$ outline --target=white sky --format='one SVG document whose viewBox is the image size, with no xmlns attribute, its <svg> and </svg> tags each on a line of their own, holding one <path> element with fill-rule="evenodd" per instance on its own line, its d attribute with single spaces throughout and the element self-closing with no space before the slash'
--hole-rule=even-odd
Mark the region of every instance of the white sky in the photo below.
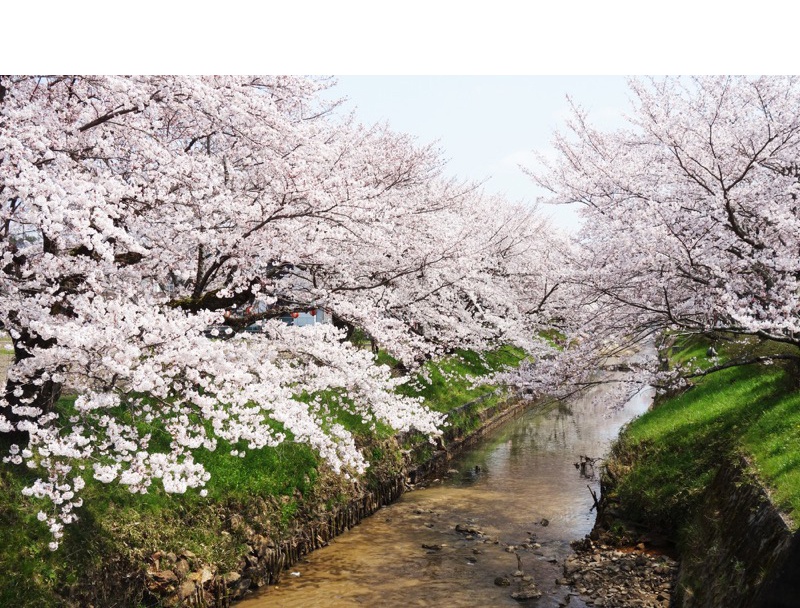
<svg viewBox="0 0 800 608">
<path fill-rule="evenodd" d="M 519 164 L 534 165 L 533 149 L 547 153 L 554 130 L 564 127 L 564 120 L 569 111 L 567 95 L 590 113 L 590 118 L 597 126 L 610 129 L 624 124 L 622 114 L 629 109 L 626 79 L 621 77 L 491 76 L 346 76 L 337 78 L 339 84 L 327 93 L 332 98 L 347 97 L 343 111 L 355 110 L 358 119 L 366 123 L 387 121 L 393 129 L 416 136 L 420 145 L 438 141 L 448 162 L 448 173 L 463 178 L 485 182 L 486 192 L 504 194 L 509 200 L 534 202 L 544 194 L 519 168 Z M 572 230 L 578 225 L 573 209 L 549 205 L 542 208 L 563 229 Z"/>
</svg>

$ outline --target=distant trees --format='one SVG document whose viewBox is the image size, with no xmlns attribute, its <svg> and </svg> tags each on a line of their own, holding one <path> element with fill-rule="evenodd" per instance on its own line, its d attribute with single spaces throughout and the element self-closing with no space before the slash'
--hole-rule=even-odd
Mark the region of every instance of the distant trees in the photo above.
<svg viewBox="0 0 800 608">
<path fill-rule="evenodd" d="M 712 77 L 632 80 L 634 107 L 627 129 L 603 133 L 591 127 L 584 112 L 575 107 L 567 134 L 558 134 L 554 142 L 559 158 L 531 177 L 553 193 L 551 202 L 583 204 L 584 225 L 580 237 L 580 250 L 570 283 L 579 288 L 573 293 L 577 304 L 575 324 L 588 340 L 615 344 L 624 335 L 642 336 L 667 327 L 696 333 L 714 330 L 755 335 L 800 347 L 800 210 L 798 172 L 800 153 L 800 81 L 794 77 Z"/>
<path fill-rule="evenodd" d="M 368 127 L 333 118 L 316 94 L 321 85 L 313 80 L 289 77 L 1 77 L 0 82 L 0 171 L 1 217 L 0 324 L 12 336 L 15 359 L 0 406 L 0 429 L 17 439 L 7 460 L 47 471 L 28 491 L 56 505 L 47 520 L 57 540 L 62 525 L 72 520 L 84 482 L 79 464 L 101 481 L 122 483 L 142 493 L 157 479 L 172 493 L 203 485 L 208 475 L 192 456 L 195 449 L 214 449 L 220 438 L 248 450 L 279 443 L 288 435 L 313 445 L 335 470 L 362 471 L 366 463 L 345 429 L 328 421 L 319 401 L 298 396 L 336 393 L 344 406 L 368 419 L 434 434 L 441 420 L 414 400 L 398 396 L 393 390 L 398 381 L 367 352 L 352 347 L 335 326 L 287 327 L 276 318 L 288 312 L 324 307 L 332 311 L 339 326 L 358 327 L 409 365 L 459 346 L 482 348 L 510 340 L 536 352 L 545 348 L 536 336 L 560 310 L 555 287 L 566 246 L 533 211 L 482 195 L 475 186 L 444 178 L 439 152 L 380 126 Z M 68 420 L 53 409 L 66 381 L 78 395 Z M 210 326 L 223 323 L 235 333 L 235 339 L 218 340 L 203 334 Z M 150 438 L 154 427 L 170 438 L 168 450 L 156 450 Z M 256 321 L 264 321 L 263 332 L 252 334 L 239 331 Z"/>
</svg>

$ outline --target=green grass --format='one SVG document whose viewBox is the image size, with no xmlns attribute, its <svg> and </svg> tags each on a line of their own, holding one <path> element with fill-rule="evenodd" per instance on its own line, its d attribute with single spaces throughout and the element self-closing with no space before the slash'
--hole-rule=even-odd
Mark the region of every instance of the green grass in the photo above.
<svg viewBox="0 0 800 608">
<path fill-rule="evenodd" d="M 481 377 L 519 364 L 526 357 L 523 350 L 510 346 L 504 346 L 492 351 L 483 353 L 461 350 L 438 362 L 425 364 L 423 374 L 418 375 L 416 381 L 401 387 L 399 392 L 411 396 L 420 396 L 424 398 L 426 405 L 439 412 L 446 413 L 495 390 L 496 386 L 486 384 L 475 386 L 475 381 Z"/>
<path fill-rule="evenodd" d="M 771 407 L 749 426 L 742 438 L 742 445 L 752 456 L 758 473 L 772 489 L 772 498 L 776 505 L 789 515 L 793 521 L 795 531 L 800 525 L 800 392 L 794 383 L 789 385 L 795 389 L 780 396 Z M 796 377 L 789 382 L 796 382 Z"/>
<path fill-rule="evenodd" d="M 757 474 L 772 490 L 778 505 L 796 522 L 800 522 L 800 395 L 797 385 L 797 370 L 790 365 L 756 365 L 729 367 L 694 380 L 694 387 L 660 401 L 653 410 L 631 423 L 614 448 L 615 459 L 609 470 L 617 479 L 615 491 L 628 518 L 679 536 L 682 523 L 687 521 L 723 462 L 742 454 L 749 457 Z M 719 363 L 748 354 L 787 353 L 789 346 L 752 340 L 734 340 L 716 339 L 715 344 Z M 705 358 L 709 342 L 696 337 L 680 339 L 670 352 L 670 365 L 680 364 L 707 369 L 712 363 Z"/>
</svg>

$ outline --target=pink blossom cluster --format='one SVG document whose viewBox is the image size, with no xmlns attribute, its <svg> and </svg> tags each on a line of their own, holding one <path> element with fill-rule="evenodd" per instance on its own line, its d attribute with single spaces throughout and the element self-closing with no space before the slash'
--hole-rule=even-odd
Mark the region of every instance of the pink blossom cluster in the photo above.
<svg viewBox="0 0 800 608">
<path fill-rule="evenodd" d="M 541 169 L 530 173 L 535 182 L 551 191 L 550 203 L 580 203 L 584 219 L 568 275 L 561 284 L 574 303 L 566 339 L 593 345 L 596 353 L 609 352 L 632 338 L 638 341 L 665 329 L 691 333 L 717 331 L 753 335 L 800 347 L 800 170 L 800 80 L 796 77 L 724 77 L 631 79 L 632 103 L 628 127 L 609 132 L 594 128 L 584 110 L 575 106 L 567 131 L 555 135 L 556 160 L 541 159 Z M 679 377 L 655 373 L 656 382 L 679 381 Z"/>
</svg>

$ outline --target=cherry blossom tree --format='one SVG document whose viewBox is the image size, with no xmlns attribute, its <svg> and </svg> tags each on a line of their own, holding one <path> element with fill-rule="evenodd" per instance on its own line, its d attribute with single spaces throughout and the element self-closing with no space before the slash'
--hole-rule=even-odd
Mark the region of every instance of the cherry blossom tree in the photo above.
<svg viewBox="0 0 800 608">
<path fill-rule="evenodd" d="M 54 511 L 42 514 L 58 543 L 64 524 L 74 520 L 86 474 L 145 493 L 157 479 L 169 493 L 202 486 L 209 476 L 194 456 L 197 449 L 215 450 L 219 439 L 252 451 L 290 438 L 311 444 L 336 471 L 358 473 L 367 465 L 347 430 L 327 419 L 323 393 L 368 421 L 436 434 L 443 419 L 393 389 L 402 381 L 346 340 L 343 327 L 359 327 L 409 366 L 457 347 L 485 348 L 509 340 L 538 353 L 547 347 L 536 336 L 558 312 L 556 274 L 565 245 L 531 210 L 483 195 L 475 185 L 445 178 L 439 151 L 381 126 L 367 127 L 333 116 L 317 95 L 324 82 L 294 77 L 158 77 L 3 77 L 0 81 L 0 177 L 3 265 L 0 274 L 0 323 L 12 338 L 15 358 L 0 407 L 0 430 L 15 438 L 7 460 L 46 471 L 26 492 L 53 502 Z M 290 328 L 278 320 L 283 314 L 320 307 L 331 310 L 337 324 Z M 54 406 L 66 381 L 77 398 L 67 419 Z M 169 450 L 156 450 L 151 434 L 155 429 L 169 437 Z M 260 322 L 258 333 L 241 331 Z"/>
<path fill-rule="evenodd" d="M 572 317 L 577 341 L 605 346 L 624 343 L 625 337 L 640 338 L 669 327 L 689 332 L 721 331 L 750 334 L 800 347 L 800 205 L 797 200 L 800 150 L 800 81 L 794 77 L 712 77 L 631 80 L 633 107 L 627 128 L 605 133 L 592 127 L 585 112 L 574 106 L 567 133 L 557 134 L 554 143 L 559 158 L 553 163 L 542 158 L 542 169 L 531 173 L 535 182 L 551 191 L 550 203 L 582 203 L 584 222 L 579 238 L 579 249 L 569 281 L 576 306 Z"/>
</svg>

